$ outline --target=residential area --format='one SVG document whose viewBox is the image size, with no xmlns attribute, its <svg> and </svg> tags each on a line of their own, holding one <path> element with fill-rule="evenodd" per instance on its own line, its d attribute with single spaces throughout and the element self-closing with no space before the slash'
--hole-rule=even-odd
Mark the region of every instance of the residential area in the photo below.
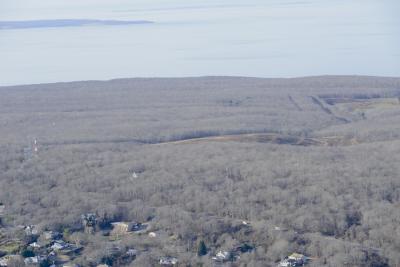
<svg viewBox="0 0 400 267">
<path fill-rule="evenodd" d="M 14 227 L 10 226 L 0 228 L 0 267 L 25 265 L 25 266 L 56 267 L 75 267 L 82 266 L 73 261 L 84 254 L 85 247 L 79 240 L 75 239 L 69 229 L 63 232 L 41 229 L 34 225 L 19 225 Z M 118 266 L 127 266 L 135 261 L 136 257 L 141 254 L 147 254 L 149 251 L 138 249 L 133 246 L 129 247 L 119 245 L 123 239 L 131 235 L 135 235 L 144 238 L 157 239 L 162 235 L 162 231 L 152 230 L 152 221 L 143 223 L 134 221 L 128 222 L 111 222 L 107 225 L 99 221 L 97 215 L 93 213 L 88 213 L 81 216 L 81 224 L 74 229 L 75 233 L 80 232 L 89 235 L 100 235 L 107 239 L 111 245 L 108 249 L 107 256 L 98 260 L 97 267 Z M 229 250 L 217 250 L 208 248 L 202 240 L 199 245 L 197 251 L 197 257 L 209 257 L 213 265 L 218 266 L 239 262 L 242 255 L 248 253 L 254 253 L 257 247 L 247 243 L 244 243 Z M 301 254 L 293 253 L 279 263 L 280 267 L 305 266 L 309 259 Z M 159 259 L 153 262 L 154 266 L 181 266 L 179 257 L 170 255 L 159 256 Z M 249 231 L 252 225 L 247 221 L 243 221 L 241 226 Z M 3 216 L 4 206 L 2 205 L 0 210 Z M 275 231 L 281 231 L 280 227 L 275 227 Z M 174 239 L 173 235 L 168 237 L 164 236 L 164 238 Z"/>
</svg>

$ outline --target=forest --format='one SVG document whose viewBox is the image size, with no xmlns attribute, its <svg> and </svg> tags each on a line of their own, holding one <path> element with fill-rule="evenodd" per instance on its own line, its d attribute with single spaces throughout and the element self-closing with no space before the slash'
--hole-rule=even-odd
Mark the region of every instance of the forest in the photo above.
<svg viewBox="0 0 400 267">
<path fill-rule="evenodd" d="M 0 87 L 0 267 L 2 258 L 9 266 L 50 266 L 52 262 L 57 266 L 148 266 L 278 266 L 293 252 L 307 256 L 306 266 L 343 266 L 400 267 L 400 105 L 400 78 L 356 76 L 322 76 L 289 79 L 268 79 L 233 77 L 125 79 Z M 56 246 L 69 246 L 68 255 L 61 255 Z M 134 230 L 126 230 L 123 222 L 136 222 Z M 59 233 L 59 237 L 46 238 L 49 233 Z M 29 262 L 36 255 L 39 262 Z"/>
</svg>

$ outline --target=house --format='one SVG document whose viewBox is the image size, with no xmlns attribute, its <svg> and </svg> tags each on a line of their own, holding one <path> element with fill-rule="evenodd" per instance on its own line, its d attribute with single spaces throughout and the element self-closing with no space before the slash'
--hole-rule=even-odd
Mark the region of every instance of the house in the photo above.
<svg viewBox="0 0 400 267">
<path fill-rule="evenodd" d="M 9 259 L 8 257 L 1 257 L 0 260 L 0 267 L 6 267 L 8 265 Z"/>
<path fill-rule="evenodd" d="M 273 230 L 276 231 L 289 231 L 287 230 L 289 229 L 285 228 L 278 226 L 274 226 Z"/>
<path fill-rule="evenodd" d="M 19 257 L 19 255 L 7 255 L 5 256 L 0 258 L 0 267 L 7 267 L 11 260 Z"/>
<path fill-rule="evenodd" d="M 292 254 L 288 256 L 288 257 L 281 261 L 279 266 L 282 267 L 292 267 L 303 266 L 308 263 L 308 258 L 302 254 L 296 253 L 292 253 Z"/>
<path fill-rule="evenodd" d="M 116 235 L 127 234 L 125 233 L 132 232 L 142 230 L 143 228 L 142 224 L 134 221 L 130 222 L 116 222 L 112 223 L 113 229 L 111 233 L 111 234 Z"/>
<path fill-rule="evenodd" d="M 28 246 L 32 248 L 40 248 L 41 246 L 36 242 L 32 242 L 34 243 L 30 243 Z"/>
<path fill-rule="evenodd" d="M 111 223 L 113 229 L 110 234 L 113 235 L 122 235 L 127 233 L 128 231 L 129 233 L 129 223 L 123 222 L 113 222 L 115 223 Z"/>
<path fill-rule="evenodd" d="M 126 253 L 127 256 L 131 257 L 135 257 L 138 253 L 139 252 L 135 249 L 128 249 Z"/>
<path fill-rule="evenodd" d="M 77 246 L 73 244 L 68 243 L 62 240 L 56 240 L 51 247 L 51 249 L 55 252 L 66 255 L 67 254 L 74 253 L 78 253 L 84 247 Z"/>
<path fill-rule="evenodd" d="M 289 267 L 294 266 L 296 265 L 291 265 L 295 263 L 287 259 L 285 259 L 283 260 L 279 263 L 279 267 Z"/>
<path fill-rule="evenodd" d="M 55 241 L 51 247 L 51 249 L 53 249 L 55 251 L 63 250 L 68 248 L 69 246 L 70 245 L 62 240 L 58 240 L 56 241 Z"/>
<path fill-rule="evenodd" d="M 160 258 L 159 263 L 161 265 L 172 266 L 177 264 L 178 263 L 178 259 L 174 257 L 166 256 L 168 257 L 164 257 Z"/>
<path fill-rule="evenodd" d="M 62 237 L 61 233 L 53 231 L 45 231 L 43 234 L 44 239 L 47 240 L 54 240 L 58 239 Z"/>
<path fill-rule="evenodd" d="M 5 256 L 0 258 L 0 265 L 1 267 L 5 267 L 8 266 L 8 262 L 9 263 L 11 259 L 18 257 L 18 255 L 7 255 Z"/>
<path fill-rule="evenodd" d="M 302 254 L 297 253 L 293 253 L 289 256 L 287 257 L 290 259 L 292 259 L 298 261 L 306 261 L 307 257 Z"/>
<path fill-rule="evenodd" d="M 30 226 L 26 226 L 24 229 L 26 235 L 29 236 L 38 235 L 39 231 L 37 229 L 35 225 L 28 225 Z"/>
<path fill-rule="evenodd" d="M 121 258 L 122 262 L 129 263 L 135 259 L 138 254 L 138 251 L 136 249 L 132 248 L 130 249 L 128 249 L 125 253 L 121 255 L 120 260 Z"/>
<path fill-rule="evenodd" d="M 223 262 L 231 260 L 232 255 L 231 254 L 230 252 L 226 251 L 220 251 L 213 257 L 212 258 L 214 261 Z"/>
<path fill-rule="evenodd" d="M 250 222 L 243 220 L 242 223 L 242 225 L 246 226 L 250 226 Z"/>
<path fill-rule="evenodd" d="M 25 266 L 26 265 L 38 265 L 47 259 L 47 257 L 43 256 L 35 256 L 33 257 L 29 257 L 24 259 Z"/>
</svg>

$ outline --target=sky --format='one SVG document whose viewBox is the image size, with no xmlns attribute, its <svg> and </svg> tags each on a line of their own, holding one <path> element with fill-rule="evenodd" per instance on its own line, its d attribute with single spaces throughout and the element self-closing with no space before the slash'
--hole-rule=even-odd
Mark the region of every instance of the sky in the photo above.
<svg viewBox="0 0 400 267">
<path fill-rule="evenodd" d="M 0 85 L 6 85 L 81 80 L 100 80 L 127 77 L 172 77 L 216 75 L 270 77 L 291 77 L 317 75 L 361 75 L 400 76 L 400 17 L 397 13 L 400 8 L 399 0 L 230 0 L 199 1 L 195 0 L 27 0 L 0 0 L 0 21 L 51 20 L 55 19 L 146 20 L 155 22 L 149 25 L 111 26 L 98 25 L 94 26 L 30 29 L 0 29 Z"/>
</svg>

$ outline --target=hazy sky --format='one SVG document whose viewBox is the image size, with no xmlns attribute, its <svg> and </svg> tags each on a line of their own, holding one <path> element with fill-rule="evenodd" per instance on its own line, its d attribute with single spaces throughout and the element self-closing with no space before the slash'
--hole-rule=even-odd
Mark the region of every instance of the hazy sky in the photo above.
<svg viewBox="0 0 400 267">
<path fill-rule="evenodd" d="M 400 15 L 400 1 L 392 0 L 238 0 L 191 1 L 184 0 L 0 0 L 0 21 L 15 20 L 68 19 L 150 20 L 156 22 L 152 25 L 110 26 L 8 30 L 0 30 L 0 85 L 125 77 L 228 75 L 271 77 L 286 77 L 327 74 L 354 74 L 392 76 L 400 76 Z"/>
</svg>

